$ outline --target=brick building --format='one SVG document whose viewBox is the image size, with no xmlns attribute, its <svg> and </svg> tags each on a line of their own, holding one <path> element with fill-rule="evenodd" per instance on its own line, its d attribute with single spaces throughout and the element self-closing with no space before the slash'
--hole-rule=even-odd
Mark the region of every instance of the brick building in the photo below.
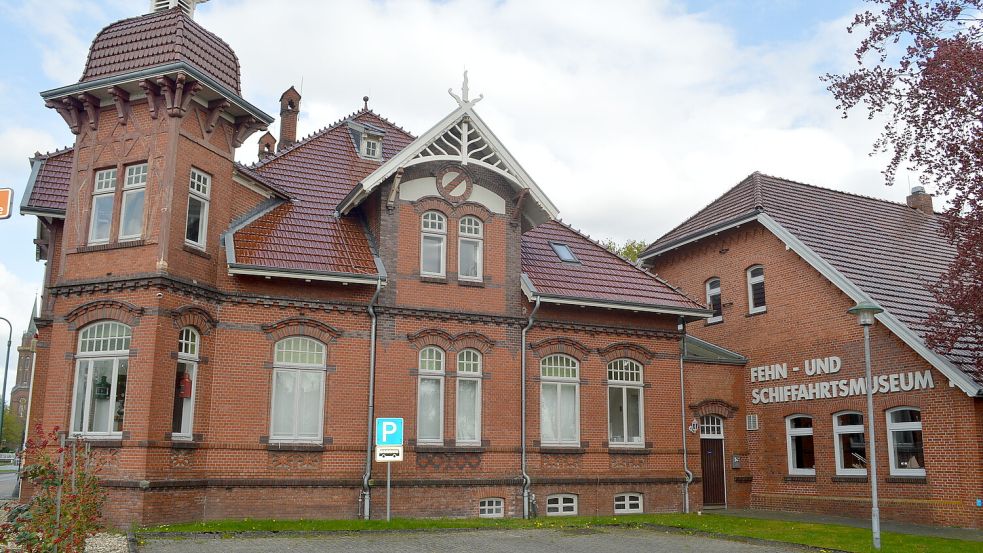
<svg viewBox="0 0 983 553">
<path fill-rule="evenodd" d="M 747 502 L 747 472 L 724 460 L 745 455 L 742 429 L 733 424 L 741 396 L 733 365 L 743 357 L 681 333 L 680 322 L 703 320 L 711 312 L 663 281 L 611 253 L 555 218 L 558 210 L 476 113 L 465 82 L 453 112 L 416 137 L 365 107 L 303 139 L 294 135 L 302 98 L 292 86 L 280 99 L 280 138 L 262 135 L 257 165 L 235 164 L 235 148 L 274 119 L 241 97 L 238 60 L 228 45 L 193 21 L 187 10 L 160 2 L 160 11 L 110 24 L 95 37 L 80 82 L 42 93 L 47 106 L 58 111 L 77 138 L 70 148 L 35 157 L 22 212 L 39 218 L 39 255 L 47 265 L 38 329 L 32 423 L 66 429 L 67 438 L 92 442 L 101 460 L 109 521 L 121 525 L 250 516 L 267 518 L 380 516 L 380 466 L 371 460 L 372 420 L 379 415 L 406 419 L 407 458 L 393 467 L 393 511 L 400 516 L 523 516 L 678 511 L 704 504 L 703 477 L 708 476 L 708 503 Z M 701 464 L 701 444 L 713 451 Z"/>
<path fill-rule="evenodd" d="M 875 433 L 881 516 L 889 519 L 954 526 L 983 527 L 983 411 L 983 375 L 973 366 L 973 344 L 963 344 L 953 352 L 939 353 L 925 345 L 926 321 L 935 304 L 928 287 L 938 279 L 955 253 L 939 232 L 941 217 L 932 210 L 932 197 L 917 188 L 904 204 L 839 192 L 755 173 L 651 245 L 642 255 L 644 265 L 694 297 L 704 298 L 715 314 L 709 319 L 688 325 L 688 333 L 745 355 L 748 361 L 735 385 L 742 389 L 750 483 L 751 508 L 810 511 L 867 518 L 870 513 L 863 334 L 856 317 L 846 311 L 861 301 L 874 301 L 884 309 L 871 330 Z"/>
<path fill-rule="evenodd" d="M 22 426 L 26 423 L 28 415 L 32 372 L 34 364 L 35 342 L 37 329 L 35 325 L 35 319 L 37 315 L 37 309 L 36 304 L 32 311 L 27 330 L 21 335 L 21 342 L 17 349 L 17 363 L 14 384 L 11 390 L 9 403 L 18 421 Z M 15 443 L 4 444 L 14 450 L 21 449 L 22 439 Z"/>
</svg>

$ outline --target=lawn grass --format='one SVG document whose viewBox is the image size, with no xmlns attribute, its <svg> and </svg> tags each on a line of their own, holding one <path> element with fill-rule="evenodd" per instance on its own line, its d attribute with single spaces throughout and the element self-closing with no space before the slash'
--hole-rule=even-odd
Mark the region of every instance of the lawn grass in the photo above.
<svg viewBox="0 0 983 553">
<path fill-rule="evenodd" d="M 605 517 L 542 517 L 528 520 L 518 519 L 395 519 L 390 522 L 378 520 L 267 520 L 242 519 L 174 524 L 145 528 L 141 532 L 170 533 L 214 533 L 231 534 L 245 532 L 312 532 L 380 530 L 434 530 L 445 529 L 639 527 L 653 525 L 714 534 L 780 541 L 859 553 L 872 553 L 870 530 L 866 529 L 835 525 L 744 518 L 716 515 L 654 514 Z M 882 553 L 978 553 L 983 550 L 983 543 L 886 532 L 882 534 Z"/>
</svg>

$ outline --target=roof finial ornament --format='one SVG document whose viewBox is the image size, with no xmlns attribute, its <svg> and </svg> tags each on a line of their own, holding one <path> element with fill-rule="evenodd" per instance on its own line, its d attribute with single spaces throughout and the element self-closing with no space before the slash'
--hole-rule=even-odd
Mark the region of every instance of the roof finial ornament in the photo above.
<svg viewBox="0 0 983 553">
<path fill-rule="evenodd" d="M 463 82 L 461 92 L 461 96 L 456 95 L 450 87 L 447 92 L 455 99 L 460 107 L 471 107 L 483 99 L 483 94 L 480 94 L 478 98 L 471 100 L 469 98 L 468 71 L 465 69 L 463 76 Z"/>
<path fill-rule="evenodd" d="M 363 96 L 364 108 L 362 109 L 367 110 L 368 110 L 368 106 L 369 96 L 365 95 L 367 96 Z"/>
</svg>

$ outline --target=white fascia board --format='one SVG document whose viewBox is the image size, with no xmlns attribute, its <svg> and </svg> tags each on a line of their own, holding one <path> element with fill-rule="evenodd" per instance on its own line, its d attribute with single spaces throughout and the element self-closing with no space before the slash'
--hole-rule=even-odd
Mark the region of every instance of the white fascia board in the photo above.
<svg viewBox="0 0 983 553">
<path fill-rule="evenodd" d="M 983 389 L 950 361 L 929 348 L 919 336 L 887 310 L 875 316 L 887 328 L 967 394 L 972 397 L 983 395 Z M 877 303 L 861 289 L 766 213 L 762 213 L 757 216 L 757 220 L 803 259 L 857 303 L 864 301 Z"/>
<path fill-rule="evenodd" d="M 380 281 L 384 287 L 386 280 L 378 275 L 360 275 L 340 273 L 301 272 L 299 271 L 281 270 L 257 266 L 230 264 L 228 268 L 228 274 L 234 274 L 269 277 L 297 279 L 308 281 L 321 281 L 357 284 L 375 284 Z"/>
<path fill-rule="evenodd" d="M 238 184 L 266 198 L 278 197 L 279 195 L 272 190 L 261 183 L 253 179 L 247 175 L 236 170 L 233 174 L 233 180 Z"/>
<path fill-rule="evenodd" d="M 712 228 L 702 233 L 694 235 L 687 239 L 664 249 L 661 249 L 639 257 L 637 261 L 641 262 L 691 243 L 702 239 L 708 236 L 714 235 L 729 229 L 754 221 L 758 219 L 758 213 L 754 212 L 742 217 L 732 220 L 731 222 L 720 227 Z"/>
</svg>

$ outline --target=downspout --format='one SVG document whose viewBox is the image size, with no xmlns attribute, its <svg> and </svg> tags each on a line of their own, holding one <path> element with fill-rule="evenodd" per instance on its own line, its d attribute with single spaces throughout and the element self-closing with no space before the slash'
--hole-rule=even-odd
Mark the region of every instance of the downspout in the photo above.
<svg viewBox="0 0 983 553">
<path fill-rule="evenodd" d="M 534 317 L 540 306 L 541 298 L 537 295 L 535 306 L 529 316 L 528 323 L 523 329 L 521 333 L 520 361 L 521 369 L 521 465 L 523 508 L 523 519 L 529 518 L 530 506 L 530 494 L 531 480 L 527 472 L 527 448 L 526 443 L 527 423 L 526 358 L 526 351 L 527 333 L 534 324 Z"/>
<path fill-rule="evenodd" d="M 367 436 L 365 466 L 362 479 L 362 490 L 360 500 L 363 518 L 367 520 L 370 516 L 370 492 L 369 481 L 371 477 L 374 422 L 374 387 L 376 363 L 376 350 L 377 316 L 375 309 L 375 304 L 381 291 L 382 281 L 381 277 L 377 280 L 375 292 L 368 305 L 367 309 L 371 320 L 370 339 L 370 355 L 369 378 Z"/>
<path fill-rule="evenodd" d="M 687 448 L 686 444 L 687 438 L 687 423 L 684 376 L 684 367 L 686 328 L 686 322 L 684 317 L 679 317 L 679 324 L 682 334 L 680 342 L 679 374 L 680 382 L 681 416 L 681 426 L 683 469 L 685 478 L 684 482 L 683 495 L 684 513 L 690 513 L 689 494 L 689 486 L 693 479 L 693 473 L 689 470 Z"/>
</svg>

